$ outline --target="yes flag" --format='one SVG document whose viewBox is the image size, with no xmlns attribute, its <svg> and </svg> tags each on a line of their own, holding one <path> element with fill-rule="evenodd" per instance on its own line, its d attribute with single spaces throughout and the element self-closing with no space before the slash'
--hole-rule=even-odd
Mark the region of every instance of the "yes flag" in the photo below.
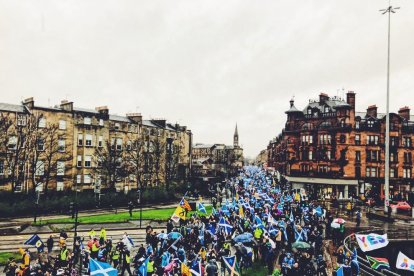
<svg viewBox="0 0 414 276">
<path fill-rule="evenodd" d="M 44 248 L 44 245 L 40 238 L 37 234 L 35 234 L 25 242 L 23 243 L 26 245 L 31 245 L 35 246 L 38 251 L 39 252 L 43 252 Z"/>
<path fill-rule="evenodd" d="M 149 260 L 149 256 L 139 268 L 138 270 L 141 276 L 147 276 L 147 271 Z"/>
<path fill-rule="evenodd" d="M 202 213 L 204 214 L 208 214 L 207 213 L 205 206 L 200 202 L 198 202 L 197 206 L 197 210 Z"/>
<path fill-rule="evenodd" d="M 100 262 L 95 260 L 91 258 L 89 261 L 90 273 L 91 276 L 93 275 L 98 276 L 116 276 L 118 275 L 118 271 L 109 264 L 105 262 Z"/>
<path fill-rule="evenodd" d="M 190 268 L 186 265 L 183 263 L 181 263 L 181 275 L 184 276 L 191 276 Z"/>
<path fill-rule="evenodd" d="M 378 269 L 381 267 L 386 268 L 390 268 L 389 262 L 388 259 L 385 258 L 373 257 L 366 255 L 368 261 L 369 261 L 372 268 L 377 270 Z"/>
<path fill-rule="evenodd" d="M 414 273 L 414 260 L 411 259 L 406 256 L 406 255 L 401 252 L 400 251 L 397 258 L 396 267 L 397 269 L 413 271 Z"/>
<path fill-rule="evenodd" d="M 387 234 L 381 235 L 373 233 L 369 233 L 371 234 L 365 235 L 355 234 L 357 241 L 359 246 L 363 252 L 370 251 L 381 248 L 387 246 L 389 242 L 387 236 Z"/>
<path fill-rule="evenodd" d="M 171 218 L 175 223 L 176 221 L 176 223 L 180 221 L 180 219 L 181 219 L 185 220 L 186 218 L 186 209 L 185 209 L 179 205 L 176 209 Z"/>
<path fill-rule="evenodd" d="M 231 276 L 233 275 L 240 276 L 240 274 L 238 270 L 238 267 L 236 263 L 236 258 L 235 256 L 227 257 L 223 256 L 223 260 L 226 266 L 229 271 Z"/>
</svg>

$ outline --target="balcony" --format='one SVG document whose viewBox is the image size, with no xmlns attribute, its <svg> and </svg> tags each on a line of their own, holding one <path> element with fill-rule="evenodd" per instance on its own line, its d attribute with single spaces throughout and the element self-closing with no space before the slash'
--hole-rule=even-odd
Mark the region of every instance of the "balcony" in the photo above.
<svg viewBox="0 0 414 276">
<path fill-rule="evenodd" d="M 298 170 L 291 170 L 289 176 L 298 177 L 307 177 L 326 178 L 339 178 L 341 177 L 339 173 L 337 172 L 332 171 L 326 172 L 316 172 L 312 170 L 306 172 Z"/>
</svg>

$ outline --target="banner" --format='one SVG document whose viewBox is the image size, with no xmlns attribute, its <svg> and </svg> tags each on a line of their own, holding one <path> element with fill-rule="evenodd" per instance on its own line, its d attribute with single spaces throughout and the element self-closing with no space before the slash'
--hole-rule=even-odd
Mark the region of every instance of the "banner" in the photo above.
<svg viewBox="0 0 414 276">
<path fill-rule="evenodd" d="M 381 235 L 373 233 L 371 233 L 367 235 L 355 234 L 357 241 L 359 246 L 363 252 L 375 250 L 387 246 L 389 242 L 387 236 L 387 234 Z"/>
<path fill-rule="evenodd" d="M 401 252 L 400 251 L 397 258 L 396 267 L 397 269 L 413 271 L 414 273 L 414 260 L 412 260 L 406 256 L 406 255 Z"/>
</svg>

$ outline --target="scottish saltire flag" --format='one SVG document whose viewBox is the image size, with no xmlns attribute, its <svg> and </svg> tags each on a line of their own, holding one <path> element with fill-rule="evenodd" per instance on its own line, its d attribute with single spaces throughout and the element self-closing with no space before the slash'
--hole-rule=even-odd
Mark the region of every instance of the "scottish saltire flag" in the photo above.
<svg viewBox="0 0 414 276">
<path fill-rule="evenodd" d="M 303 241 L 305 241 L 303 228 L 300 233 L 295 229 L 295 236 L 296 242 Z"/>
<path fill-rule="evenodd" d="M 149 257 L 147 257 L 143 264 L 140 266 L 138 270 L 140 274 L 140 276 L 147 276 L 147 271 L 149 259 Z"/>
<path fill-rule="evenodd" d="M 292 211 L 290 214 L 289 220 L 292 222 L 294 222 L 294 218 L 293 213 Z"/>
<path fill-rule="evenodd" d="M 238 270 L 238 267 L 236 263 L 236 258 L 235 256 L 227 257 L 223 256 L 223 260 L 226 266 L 230 273 L 230 275 L 233 275 L 240 276 L 240 274 Z"/>
<path fill-rule="evenodd" d="M 224 214 L 229 216 L 230 214 L 230 213 L 228 209 L 227 205 L 223 205 L 221 208 L 221 210 Z"/>
<path fill-rule="evenodd" d="M 194 276 L 201 276 L 202 273 L 201 262 L 196 262 L 190 269 L 191 275 Z"/>
<path fill-rule="evenodd" d="M 261 219 L 259 218 L 261 217 L 255 216 L 255 223 L 254 228 L 259 228 L 263 229 L 265 228 L 263 223 Z"/>
<path fill-rule="evenodd" d="M 373 257 L 367 255 L 366 257 L 368 261 L 369 261 L 372 268 L 377 270 L 382 267 L 383 268 L 389 269 L 390 267 L 390 265 L 388 259 L 385 258 Z"/>
<path fill-rule="evenodd" d="M 212 211 L 213 216 L 214 215 L 217 215 L 218 214 L 215 208 L 213 206 Z"/>
<path fill-rule="evenodd" d="M 25 242 L 23 243 L 26 245 L 31 245 L 35 246 L 38 251 L 39 252 L 43 252 L 44 248 L 44 244 L 41 240 L 39 236 L 36 234 L 35 234 Z"/>
<path fill-rule="evenodd" d="M 208 214 L 207 213 L 205 206 L 200 202 L 198 202 L 197 206 L 197 210 L 202 213 L 204 214 Z"/>
<path fill-rule="evenodd" d="M 321 207 L 319 205 L 318 207 L 314 209 L 314 214 L 315 214 L 319 217 L 321 217 L 323 215 L 323 211 Z"/>
<path fill-rule="evenodd" d="M 336 272 L 336 276 L 344 276 L 344 272 L 343 267 L 342 265 L 341 268 L 340 266 Z"/>
<path fill-rule="evenodd" d="M 90 271 L 90 275 L 101 276 L 116 276 L 118 275 L 118 271 L 109 264 L 105 262 L 100 262 L 90 258 L 89 263 Z"/>
<path fill-rule="evenodd" d="M 222 217 L 219 222 L 219 227 L 223 228 L 226 234 L 229 235 L 232 231 L 233 227 L 230 225 L 228 221 L 227 221 Z"/>
</svg>

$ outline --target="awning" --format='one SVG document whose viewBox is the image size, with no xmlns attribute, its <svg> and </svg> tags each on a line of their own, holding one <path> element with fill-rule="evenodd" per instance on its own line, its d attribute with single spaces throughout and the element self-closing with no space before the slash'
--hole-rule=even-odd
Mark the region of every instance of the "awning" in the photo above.
<svg viewBox="0 0 414 276">
<path fill-rule="evenodd" d="M 353 185 L 357 186 L 358 184 L 358 180 L 354 180 L 336 179 L 316 178 L 308 177 L 295 177 L 285 176 L 286 180 L 293 183 L 302 184 L 314 184 L 319 185 L 317 184 L 326 185 Z"/>
</svg>

